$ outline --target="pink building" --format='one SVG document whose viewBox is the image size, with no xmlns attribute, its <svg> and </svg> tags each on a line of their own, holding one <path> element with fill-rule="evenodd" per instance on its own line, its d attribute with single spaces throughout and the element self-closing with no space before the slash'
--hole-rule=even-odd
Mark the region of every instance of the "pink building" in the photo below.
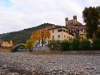
<svg viewBox="0 0 100 75">
<path fill-rule="evenodd" d="M 13 46 L 12 41 L 12 39 L 10 42 L 4 41 L 3 42 L 1 46 L 6 47 L 12 47 Z"/>
</svg>

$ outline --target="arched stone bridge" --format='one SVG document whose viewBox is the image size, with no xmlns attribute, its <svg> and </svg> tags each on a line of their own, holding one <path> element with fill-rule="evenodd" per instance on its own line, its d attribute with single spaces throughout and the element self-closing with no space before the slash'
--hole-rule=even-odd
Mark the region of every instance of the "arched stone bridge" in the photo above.
<svg viewBox="0 0 100 75">
<path fill-rule="evenodd" d="M 22 43 L 20 43 L 12 47 L 12 52 L 13 52 L 17 51 L 19 46 L 24 46 L 26 44 Z"/>
</svg>

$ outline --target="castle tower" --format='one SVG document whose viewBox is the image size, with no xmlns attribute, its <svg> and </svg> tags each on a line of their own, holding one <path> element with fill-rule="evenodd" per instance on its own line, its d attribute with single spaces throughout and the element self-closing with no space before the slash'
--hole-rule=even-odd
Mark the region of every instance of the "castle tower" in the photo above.
<svg viewBox="0 0 100 75">
<path fill-rule="evenodd" d="M 65 21 L 65 26 L 68 25 L 68 18 L 66 16 Z"/>
<path fill-rule="evenodd" d="M 77 21 L 77 16 L 75 15 L 74 14 L 73 19 L 74 21 L 76 19 Z"/>
<path fill-rule="evenodd" d="M 77 21 L 77 16 L 75 16 L 77 15 L 73 16 L 73 23 L 74 25 Z"/>
</svg>

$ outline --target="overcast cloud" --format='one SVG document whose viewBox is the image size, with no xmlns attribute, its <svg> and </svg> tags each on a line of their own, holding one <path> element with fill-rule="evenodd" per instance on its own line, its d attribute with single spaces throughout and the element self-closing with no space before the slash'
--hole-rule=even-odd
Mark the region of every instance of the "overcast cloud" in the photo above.
<svg viewBox="0 0 100 75">
<path fill-rule="evenodd" d="M 73 18 L 73 15 L 77 15 L 78 21 L 82 23 L 83 24 L 84 24 L 82 16 L 82 11 L 83 11 L 85 7 L 93 6 L 97 6 L 100 5 L 100 0 L 0 0 L 0 34 L 3 33 L 14 31 L 22 30 L 23 29 L 27 28 L 34 27 L 43 23 L 48 23 L 46 22 L 58 25 L 63 25 L 64 27 L 65 23 L 65 17 L 69 17 L 67 18 L 71 19 Z"/>
</svg>

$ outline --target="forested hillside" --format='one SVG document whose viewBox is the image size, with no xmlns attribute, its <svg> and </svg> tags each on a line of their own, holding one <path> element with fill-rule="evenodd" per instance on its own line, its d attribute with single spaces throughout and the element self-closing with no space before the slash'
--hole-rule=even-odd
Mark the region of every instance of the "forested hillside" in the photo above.
<svg viewBox="0 0 100 75">
<path fill-rule="evenodd" d="M 38 30 L 44 27 L 50 25 L 54 25 L 49 23 L 45 23 L 43 24 L 42 24 L 38 26 L 26 29 L 20 31 L 12 32 L 8 33 L 3 35 L 4 34 L 0 34 L 3 36 L 0 36 L 0 38 L 1 38 L 6 41 L 8 41 L 12 40 L 14 44 L 21 43 L 25 43 L 27 39 L 29 39 L 31 37 L 31 33 L 34 31 Z"/>
</svg>

